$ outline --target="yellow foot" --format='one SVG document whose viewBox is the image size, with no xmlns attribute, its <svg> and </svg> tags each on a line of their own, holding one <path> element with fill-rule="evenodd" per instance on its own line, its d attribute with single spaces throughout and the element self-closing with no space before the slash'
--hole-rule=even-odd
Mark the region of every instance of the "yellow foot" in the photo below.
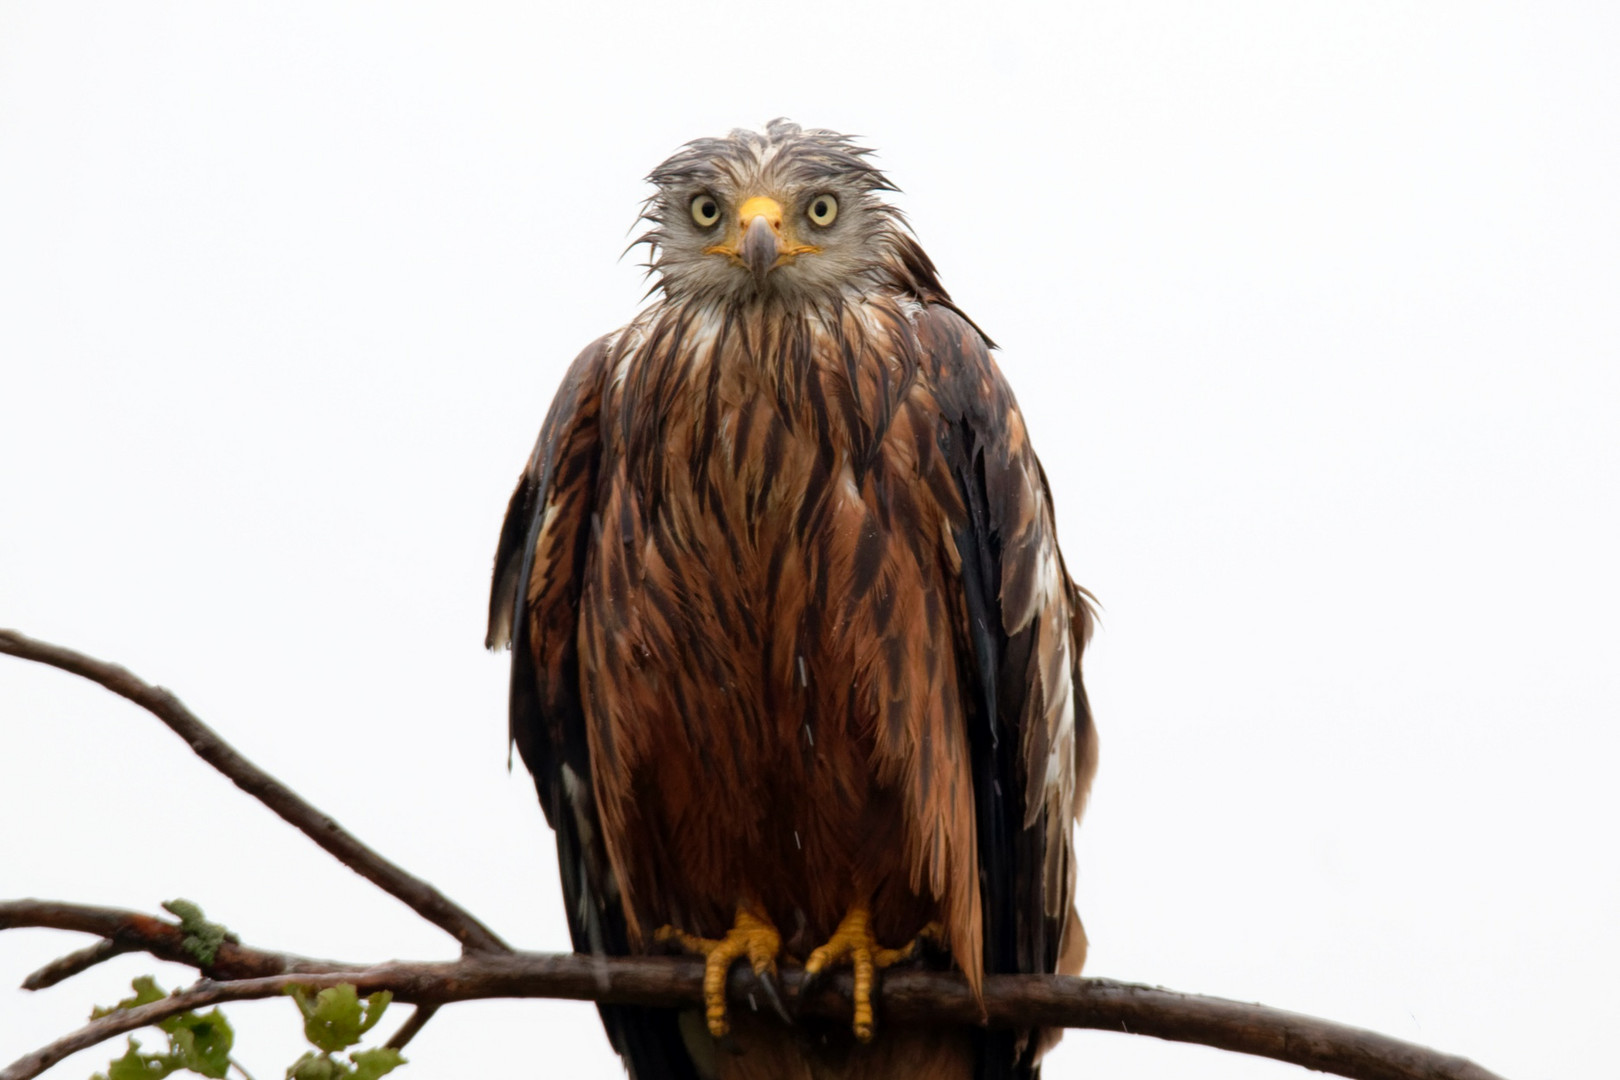
<svg viewBox="0 0 1620 1080">
<path fill-rule="evenodd" d="M 870 930 L 870 913 L 864 905 L 856 904 L 845 916 L 829 941 L 812 952 L 805 965 L 806 974 L 813 977 L 835 964 L 848 959 L 854 974 L 854 1006 L 853 1029 L 859 1042 L 870 1042 L 874 1034 L 874 1016 L 872 1000 L 875 971 L 910 959 L 916 955 L 923 941 L 941 941 L 943 931 L 939 923 L 930 923 L 908 945 L 898 949 L 884 948 L 878 945 Z"/>
<path fill-rule="evenodd" d="M 686 952 L 706 957 L 704 984 L 707 1028 L 715 1038 L 722 1038 L 730 1031 L 726 1013 L 726 980 L 731 966 L 736 960 L 746 957 L 774 1009 L 785 1016 L 774 982 L 776 968 L 775 959 L 781 948 L 781 935 L 768 920 L 739 905 L 733 928 L 719 941 L 689 934 L 672 926 L 665 926 L 657 931 L 655 939 L 661 943 L 676 943 Z"/>
</svg>

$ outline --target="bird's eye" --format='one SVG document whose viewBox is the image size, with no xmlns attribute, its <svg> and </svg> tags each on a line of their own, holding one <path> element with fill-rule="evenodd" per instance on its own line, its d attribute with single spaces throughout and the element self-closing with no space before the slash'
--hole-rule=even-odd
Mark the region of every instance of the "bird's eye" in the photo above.
<svg viewBox="0 0 1620 1080">
<path fill-rule="evenodd" d="M 705 193 L 697 195 L 693 200 L 690 208 L 692 217 L 695 223 L 702 228 L 712 228 L 720 219 L 720 208 L 717 200 L 711 195 Z"/>
<path fill-rule="evenodd" d="M 830 226 L 836 218 L 838 209 L 836 199 L 830 194 L 820 194 L 811 200 L 807 210 L 807 215 L 812 223 L 821 227 Z"/>
</svg>

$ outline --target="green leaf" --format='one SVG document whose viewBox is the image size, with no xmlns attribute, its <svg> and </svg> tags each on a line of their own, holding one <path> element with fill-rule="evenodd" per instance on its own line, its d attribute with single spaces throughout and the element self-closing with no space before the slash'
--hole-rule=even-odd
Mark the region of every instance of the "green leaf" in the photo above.
<svg viewBox="0 0 1620 1080">
<path fill-rule="evenodd" d="M 346 1074 L 345 1070 L 327 1054 L 317 1054 L 313 1052 L 306 1052 L 293 1066 L 289 1067 L 286 1073 L 287 1080 L 336 1080 Z"/>
<path fill-rule="evenodd" d="M 383 1047 L 356 1052 L 350 1055 L 355 1067 L 352 1080 L 375 1080 L 403 1064 L 405 1060 L 399 1050 L 389 1047 Z"/>
<path fill-rule="evenodd" d="M 179 918 L 181 930 L 186 934 L 181 946 L 204 967 L 211 966 L 215 961 L 220 945 L 228 941 L 234 943 L 239 941 L 238 936 L 228 930 L 222 925 L 208 921 L 204 916 L 201 908 L 193 902 L 179 898 L 162 903 L 162 907 Z"/>
<path fill-rule="evenodd" d="M 178 1062 L 160 1055 L 143 1055 L 139 1053 L 140 1042 L 133 1038 L 128 1038 L 128 1050 L 124 1056 L 111 1062 L 107 1074 L 94 1074 L 91 1080 L 161 1080 L 180 1067 Z"/>
<path fill-rule="evenodd" d="M 363 1007 L 353 984 L 344 983 L 321 991 L 311 1000 L 305 988 L 295 986 L 288 989 L 305 1019 L 305 1033 L 308 1040 L 319 1049 L 329 1054 L 353 1045 L 380 1020 L 391 998 L 391 992 L 382 991 L 369 995 Z"/>
<path fill-rule="evenodd" d="M 171 1035 L 171 1052 L 187 1069 L 216 1080 L 225 1077 L 230 1063 L 230 1054 L 234 1040 L 234 1031 L 219 1010 L 199 1016 L 194 1013 L 187 1013 L 172 1019 L 179 1022 L 172 1030 L 167 1021 L 163 1026 Z"/>
<path fill-rule="evenodd" d="M 187 1012 L 161 1020 L 156 1026 L 169 1036 L 168 1054 L 139 1054 L 139 1042 L 130 1038 L 128 1053 L 111 1064 L 107 1074 L 97 1074 L 96 1080 L 160 1080 L 176 1070 L 186 1069 L 217 1080 L 226 1076 L 235 1032 L 218 1008 L 204 1015 Z M 95 1009 L 93 1018 L 163 1000 L 167 996 L 150 975 L 133 980 L 134 996 L 120 1002 L 112 1009 Z"/>
<path fill-rule="evenodd" d="M 369 1031 L 379 1022 L 392 999 L 392 992 L 384 990 L 373 993 L 366 998 L 365 1018 L 360 1028 L 362 1034 Z"/>
</svg>

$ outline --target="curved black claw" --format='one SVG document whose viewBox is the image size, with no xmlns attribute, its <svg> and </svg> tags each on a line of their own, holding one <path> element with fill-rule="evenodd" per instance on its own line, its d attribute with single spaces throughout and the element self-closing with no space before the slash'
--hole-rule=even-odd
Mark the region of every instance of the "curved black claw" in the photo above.
<svg viewBox="0 0 1620 1080">
<path fill-rule="evenodd" d="M 790 1025 L 794 1024 L 794 1018 L 789 1012 L 784 1002 L 774 971 L 767 969 L 763 971 L 753 971 L 754 978 L 772 1011 L 783 1023 Z"/>
<path fill-rule="evenodd" d="M 799 979 L 793 1005 L 796 1018 L 802 1013 L 805 1004 L 813 995 L 830 973 L 827 967 L 813 973 L 806 971 L 801 973 Z"/>
</svg>

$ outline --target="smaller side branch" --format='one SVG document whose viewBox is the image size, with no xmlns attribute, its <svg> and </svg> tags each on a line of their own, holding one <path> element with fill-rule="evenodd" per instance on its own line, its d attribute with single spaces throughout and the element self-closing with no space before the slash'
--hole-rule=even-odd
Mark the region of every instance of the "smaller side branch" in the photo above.
<svg viewBox="0 0 1620 1080">
<path fill-rule="evenodd" d="M 402 1050 L 426 1025 L 438 1011 L 439 1005 L 418 1005 L 407 1020 L 384 1045 L 388 1048 Z"/>
<path fill-rule="evenodd" d="M 117 956 L 138 949 L 134 946 L 110 940 L 105 940 L 66 955 L 44 966 L 27 976 L 22 984 L 23 989 L 33 991 L 45 989 Z"/>
<path fill-rule="evenodd" d="M 408 905 L 424 918 L 453 935 L 469 953 L 499 953 L 510 948 L 482 922 L 431 885 L 371 849 L 333 819 L 238 752 L 196 716 L 170 691 L 144 682 L 123 667 L 99 660 L 67 648 L 34 639 L 13 630 L 0 629 L 0 652 L 55 667 L 94 682 L 148 710 L 184 740 L 197 755 L 357 873 Z"/>
</svg>

